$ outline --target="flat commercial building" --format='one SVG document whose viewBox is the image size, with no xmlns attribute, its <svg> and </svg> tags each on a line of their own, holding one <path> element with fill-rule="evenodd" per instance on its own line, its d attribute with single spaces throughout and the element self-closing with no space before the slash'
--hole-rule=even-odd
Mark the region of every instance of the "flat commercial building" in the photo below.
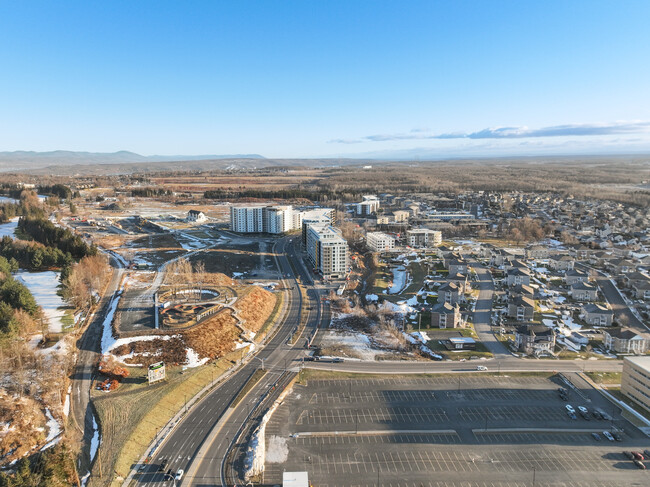
<svg viewBox="0 0 650 487">
<path fill-rule="evenodd" d="M 366 244 L 369 249 L 373 252 L 382 252 L 391 250 L 395 248 L 395 239 L 391 236 L 382 232 L 369 232 L 366 236 Z"/>
<path fill-rule="evenodd" d="M 642 357 L 624 357 L 623 370 L 621 380 L 621 392 L 650 412 L 650 356 L 644 356 Z"/>
<path fill-rule="evenodd" d="M 306 248 L 308 259 L 313 266 L 315 271 L 319 273 L 328 279 L 333 278 L 341 278 L 345 276 L 347 272 L 349 264 L 349 253 L 347 243 L 338 230 L 328 224 L 318 223 L 305 223 L 306 235 Z"/>
<path fill-rule="evenodd" d="M 419 248 L 424 248 L 440 246 L 442 242 L 442 232 L 428 229 L 413 229 L 407 231 L 407 243 L 410 247 Z"/>
</svg>

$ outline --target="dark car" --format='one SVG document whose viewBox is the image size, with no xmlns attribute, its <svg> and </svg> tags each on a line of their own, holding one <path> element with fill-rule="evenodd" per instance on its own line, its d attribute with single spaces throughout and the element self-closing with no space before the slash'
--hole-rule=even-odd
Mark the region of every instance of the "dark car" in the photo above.
<svg viewBox="0 0 650 487">
<path fill-rule="evenodd" d="M 589 417 L 588 413 L 586 413 L 582 411 L 580 411 L 580 414 L 582 418 L 588 421 L 590 421 L 590 417 Z"/>
<path fill-rule="evenodd" d="M 168 469 L 165 475 L 165 480 L 173 480 L 174 476 L 171 469 Z"/>
<path fill-rule="evenodd" d="M 622 441 L 622 437 L 619 433 L 613 432 L 612 434 L 615 440 L 619 442 L 621 442 Z"/>
<path fill-rule="evenodd" d="M 633 453 L 629 451 L 624 451 L 623 453 L 628 459 L 633 460 L 635 459 L 635 457 Z"/>
<path fill-rule="evenodd" d="M 168 461 L 167 459 L 162 459 L 161 463 L 160 464 L 158 469 L 160 472 L 164 472 L 166 467 L 167 467 Z"/>
<path fill-rule="evenodd" d="M 639 460 L 634 460 L 634 464 L 640 469 L 641 469 L 645 470 L 646 468 L 644 464 Z"/>
<path fill-rule="evenodd" d="M 650 450 L 647 449 L 643 451 L 643 452 L 646 457 L 646 458 L 650 458 Z"/>
<path fill-rule="evenodd" d="M 567 411 L 568 416 L 573 420 L 577 420 L 577 416 L 575 415 L 576 414 L 570 411 Z"/>
<path fill-rule="evenodd" d="M 598 441 L 601 441 L 601 438 L 599 434 L 594 432 L 591 434 L 594 439 L 594 440 Z"/>
<path fill-rule="evenodd" d="M 593 412 L 592 410 L 592 415 L 593 415 L 595 419 L 602 420 L 603 418 L 601 414 L 598 410 L 594 410 Z"/>
<path fill-rule="evenodd" d="M 316 360 L 315 357 L 311 356 L 306 356 L 308 357 L 304 357 L 304 361 L 314 361 Z"/>
</svg>

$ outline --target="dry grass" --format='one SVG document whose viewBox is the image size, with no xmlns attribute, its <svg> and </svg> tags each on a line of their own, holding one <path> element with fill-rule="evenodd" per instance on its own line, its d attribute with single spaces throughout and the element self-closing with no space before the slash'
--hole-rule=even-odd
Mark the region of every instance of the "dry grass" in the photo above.
<svg viewBox="0 0 650 487">
<path fill-rule="evenodd" d="M 235 326 L 237 321 L 230 310 L 224 309 L 206 320 L 196 327 L 181 333 L 187 345 L 198 353 L 200 357 L 208 357 L 212 359 L 221 357 L 234 349 L 234 343 L 241 331 Z"/>
<path fill-rule="evenodd" d="M 0 426 L 0 457 L 3 463 L 22 457 L 31 451 L 33 447 L 42 443 L 47 432 L 45 425 L 46 419 L 40 403 L 27 395 L 17 399 L 0 388 L 0 424 L 7 423 L 8 427 Z"/>
<path fill-rule="evenodd" d="M 258 286 L 251 286 L 240 295 L 234 306 L 238 311 L 239 316 L 244 320 L 244 327 L 253 332 L 257 332 L 262 328 L 266 321 L 273 311 L 276 301 L 276 296 L 272 293 Z"/>
<path fill-rule="evenodd" d="M 131 365 L 139 365 L 147 367 L 151 364 L 162 361 L 169 365 L 179 365 L 185 363 L 186 359 L 186 346 L 184 340 L 179 337 L 173 337 L 167 340 L 161 338 L 145 341 L 134 341 L 116 348 L 112 352 L 116 357 L 133 353 L 133 357 L 125 358 L 124 363 Z"/>
</svg>

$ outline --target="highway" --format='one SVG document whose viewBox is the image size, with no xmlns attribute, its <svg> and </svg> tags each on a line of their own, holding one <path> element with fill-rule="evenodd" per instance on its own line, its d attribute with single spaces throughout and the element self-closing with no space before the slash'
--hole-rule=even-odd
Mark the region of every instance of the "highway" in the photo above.
<svg viewBox="0 0 650 487">
<path fill-rule="evenodd" d="M 305 354 L 302 340 L 298 340 L 296 347 L 289 347 L 286 343 L 299 322 L 303 304 L 296 274 L 288 259 L 295 260 L 298 274 L 303 283 L 310 283 L 311 279 L 303 266 L 298 263 L 295 251 L 289 244 L 288 238 L 278 241 L 276 249 L 279 267 L 283 275 L 287 301 L 285 314 L 281 321 L 277 332 L 264 348 L 220 386 L 212 391 L 189 411 L 154 454 L 148 466 L 134 478 L 136 483 L 153 486 L 169 485 L 158 468 L 164 458 L 168 463 L 166 468 L 175 472 L 182 468 L 187 474 L 184 478 L 183 485 L 204 484 L 212 485 L 219 484 L 221 462 L 226 452 L 226 445 L 247 414 L 250 402 L 261 396 L 286 368 L 298 365 L 298 359 Z M 236 407 L 230 408 L 232 402 L 256 370 L 263 366 L 268 372 L 253 388 L 244 400 L 239 402 Z M 306 333 L 327 317 L 321 316 L 320 308 L 317 304 L 319 293 L 312 289 L 308 296 L 316 301 L 308 318 Z M 225 413 L 229 419 L 219 424 L 219 430 L 213 431 Z"/>
</svg>

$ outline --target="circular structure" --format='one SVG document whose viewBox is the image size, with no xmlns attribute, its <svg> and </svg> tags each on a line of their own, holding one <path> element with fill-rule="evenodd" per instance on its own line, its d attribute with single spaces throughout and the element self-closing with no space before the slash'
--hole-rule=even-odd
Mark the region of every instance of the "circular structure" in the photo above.
<svg viewBox="0 0 650 487">
<path fill-rule="evenodd" d="M 204 318 L 213 314 L 222 307 L 222 303 L 216 300 L 223 301 L 222 293 L 216 289 L 212 288 L 205 288 L 201 289 L 191 288 L 176 290 L 170 290 L 162 293 L 158 296 L 160 319 L 163 328 L 181 328 L 193 325 L 199 322 Z"/>
</svg>

